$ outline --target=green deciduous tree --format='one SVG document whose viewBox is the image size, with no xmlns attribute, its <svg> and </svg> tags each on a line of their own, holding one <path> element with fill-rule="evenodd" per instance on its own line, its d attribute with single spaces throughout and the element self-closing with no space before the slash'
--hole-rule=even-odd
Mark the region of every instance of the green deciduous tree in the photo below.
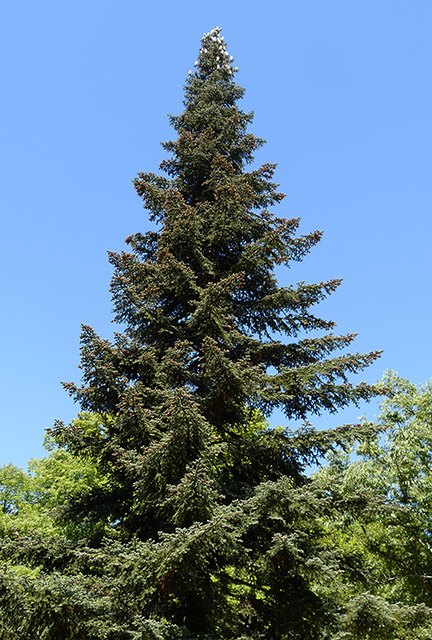
<svg viewBox="0 0 432 640">
<path fill-rule="evenodd" d="M 112 342 L 102 339 L 89 327 L 83 327 L 82 339 L 83 386 L 65 385 L 84 410 L 108 418 L 91 427 L 58 424 L 53 436 L 60 447 L 95 464 L 104 482 L 73 497 L 65 508 L 70 519 L 91 521 L 101 534 L 83 539 L 80 547 L 58 541 L 54 553 L 35 538 L 7 547 L 17 561 L 39 566 L 42 572 L 28 587 L 27 628 L 20 637 L 30 637 L 37 619 L 45 619 L 45 637 L 84 638 L 251 638 L 327 638 L 340 622 L 339 602 L 331 586 L 344 567 L 344 556 L 324 539 L 320 519 L 327 499 L 304 475 L 305 466 L 332 448 L 348 445 L 356 435 L 352 426 L 318 433 L 306 426 L 299 431 L 267 428 L 263 421 L 277 408 L 284 410 L 288 422 L 342 407 L 377 394 L 374 386 L 350 384 L 348 377 L 372 363 L 378 355 L 341 353 L 354 340 L 354 335 L 334 336 L 334 323 L 317 317 L 312 308 L 339 287 L 340 280 L 284 287 L 278 285 L 274 269 L 301 260 L 320 239 L 320 231 L 297 237 L 298 220 L 277 217 L 269 210 L 283 199 L 273 180 L 274 164 L 253 168 L 253 154 L 264 142 L 247 131 L 253 117 L 237 106 L 244 92 L 234 81 L 235 71 L 219 27 L 204 36 L 195 68 L 186 81 L 183 114 L 170 117 L 178 138 L 163 145 L 171 157 L 161 164 L 165 175 L 140 173 L 134 185 L 157 230 L 128 237 L 129 252 L 109 255 L 114 268 L 112 291 L 116 320 L 126 327 Z M 59 631 L 50 617 L 49 601 L 63 625 Z M 4 583 L 13 593 L 15 577 L 9 573 Z M 18 609 L 3 605 L 4 620 Z"/>
<path fill-rule="evenodd" d="M 370 434 L 357 446 L 354 460 L 348 453 L 338 453 L 330 456 L 329 464 L 318 473 L 315 481 L 325 489 L 337 507 L 326 524 L 329 534 L 338 546 L 364 560 L 364 579 L 353 588 L 358 595 L 353 602 L 370 605 L 369 622 L 379 621 L 382 613 L 391 612 L 388 623 L 393 630 L 385 636 L 377 623 L 376 637 L 407 638 L 427 638 L 432 636 L 432 419 L 432 383 L 417 386 L 389 371 L 384 377 L 382 385 L 386 392 L 376 424 L 378 430 L 375 435 Z M 354 607 L 351 612 L 351 621 L 357 626 L 361 613 Z M 368 590 L 367 601 L 363 593 Z M 367 620 L 362 623 L 367 629 Z"/>
<path fill-rule="evenodd" d="M 47 433 L 44 444 L 50 454 L 41 459 L 33 459 L 29 462 L 27 472 L 11 464 L 0 467 L 0 533 L 3 537 L 14 531 L 23 534 L 36 533 L 43 536 L 63 535 L 76 540 L 95 531 L 95 527 L 86 521 L 73 522 L 61 517 L 63 508 L 75 496 L 101 487 L 106 480 L 91 461 L 80 456 L 71 454 L 65 450 L 57 447 L 50 433 Z M 72 423 L 72 428 L 76 428 L 83 432 L 90 432 L 94 429 L 98 429 L 101 422 L 100 416 L 81 413 Z M 107 420 L 106 416 L 102 419 Z"/>
</svg>

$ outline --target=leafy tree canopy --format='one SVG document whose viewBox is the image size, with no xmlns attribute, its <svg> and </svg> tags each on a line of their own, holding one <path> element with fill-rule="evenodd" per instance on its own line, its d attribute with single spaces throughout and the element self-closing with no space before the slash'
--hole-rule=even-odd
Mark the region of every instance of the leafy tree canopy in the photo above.
<svg viewBox="0 0 432 640">
<path fill-rule="evenodd" d="M 49 430 L 44 442 L 45 448 L 49 451 L 49 455 L 41 459 L 33 459 L 29 462 L 27 472 L 11 464 L 0 467 L 0 532 L 3 537 L 16 530 L 24 534 L 37 533 L 44 536 L 63 535 L 78 540 L 95 528 L 82 522 L 73 522 L 61 519 L 62 508 L 75 496 L 102 486 L 106 480 L 91 461 L 81 456 L 73 455 L 63 449 L 57 447 Z M 73 427 L 87 432 L 99 428 L 100 416 L 81 413 L 72 423 Z"/>
<path fill-rule="evenodd" d="M 337 546 L 364 560 L 364 579 L 354 588 L 359 597 L 364 598 L 364 589 L 368 590 L 368 601 L 377 611 L 378 621 L 381 612 L 392 609 L 393 632 L 395 638 L 424 638 L 432 636 L 432 550 L 431 543 L 432 521 L 432 382 L 418 386 L 392 372 L 388 372 L 383 378 L 382 387 L 386 392 L 376 424 L 376 434 L 369 433 L 355 449 L 355 458 L 350 452 L 330 454 L 328 466 L 324 466 L 314 480 L 326 491 L 336 507 L 325 526 Z M 400 603 L 402 603 L 403 617 L 407 615 L 414 628 L 406 628 L 401 622 Z M 419 629 L 413 622 L 417 615 L 422 622 Z M 358 615 L 352 612 L 353 620 Z"/>
<path fill-rule="evenodd" d="M 431 573 L 432 491 L 431 455 L 432 447 L 432 383 L 417 386 L 389 371 L 385 376 L 382 383 L 387 395 L 381 406 L 381 411 L 377 419 L 378 433 L 362 441 L 356 449 L 356 458 L 352 461 L 348 453 L 331 455 L 328 467 L 324 467 L 319 476 L 322 484 L 332 488 L 333 493 L 352 506 L 345 511 L 346 522 L 355 528 L 355 544 L 359 544 L 379 559 L 381 568 L 385 567 L 388 587 L 400 595 L 409 593 L 414 600 L 432 605 L 431 595 L 432 591 Z M 395 574 L 403 576 L 403 580 L 394 580 Z"/>
</svg>

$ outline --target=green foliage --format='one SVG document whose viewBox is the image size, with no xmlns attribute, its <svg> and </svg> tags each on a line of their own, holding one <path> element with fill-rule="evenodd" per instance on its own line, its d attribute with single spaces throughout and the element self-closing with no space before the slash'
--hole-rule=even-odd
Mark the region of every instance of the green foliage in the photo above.
<svg viewBox="0 0 432 640">
<path fill-rule="evenodd" d="M 325 524 L 328 534 L 341 549 L 364 560 L 363 580 L 352 587 L 350 593 L 358 593 L 347 617 L 355 627 L 361 629 L 360 618 L 370 622 L 369 636 L 360 630 L 351 637 L 427 638 L 432 634 L 432 549 L 431 544 L 432 518 L 432 483 L 431 462 L 432 440 L 432 383 L 417 386 L 389 371 L 383 379 L 382 386 L 387 392 L 376 423 L 377 433 L 364 438 L 355 450 L 357 455 L 353 460 L 348 453 L 330 456 L 329 465 L 321 470 L 315 480 L 326 492 L 336 508 Z M 369 592 L 366 600 L 362 590 L 366 587 Z M 372 629 L 373 624 L 378 625 L 376 631 Z"/>
<path fill-rule="evenodd" d="M 380 354 L 340 354 L 353 342 L 355 335 L 334 336 L 334 323 L 314 315 L 313 307 L 337 289 L 341 280 L 279 287 L 274 269 L 303 259 L 321 237 L 320 231 L 297 237 L 298 219 L 277 218 L 269 209 L 284 199 L 273 180 L 274 164 L 248 170 L 255 152 L 264 142 L 246 130 L 253 117 L 236 106 L 245 91 L 234 82 L 235 71 L 219 28 L 204 36 L 195 69 L 185 83 L 184 113 L 170 118 L 178 138 L 163 145 L 171 156 L 160 166 L 166 176 L 140 172 L 134 185 L 157 230 L 128 237 L 129 252 L 109 255 L 115 271 L 111 286 L 116 320 L 126 328 L 111 341 L 101 339 L 90 327 L 84 326 L 81 341 L 82 385 L 64 385 L 87 414 L 71 425 L 57 424 L 49 440 L 58 447 L 47 461 L 33 466 L 30 486 L 44 515 L 56 504 L 55 537 L 32 533 L 25 526 L 5 541 L 0 552 L 8 562 L 1 583 L 0 611 L 5 629 L 19 629 L 10 638 L 60 638 L 280 640 L 332 638 L 343 626 L 344 615 L 360 628 L 360 617 L 341 590 L 356 578 L 351 557 L 333 543 L 323 520 L 331 505 L 325 489 L 305 477 L 305 467 L 329 451 L 349 447 L 359 429 L 354 425 L 318 433 L 307 423 L 301 430 L 268 429 L 266 421 L 274 409 L 282 409 L 287 421 L 337 409 L 378 394 L 376 386 L 349 383 L 348 377 L 370 365 Z M 67 468 L 63 480 L 54 480 Z M 22 578 L 23 566 L 31 572 Z"/>
<path fill-rule="evenodd" d="M 3 514 L 16 514 L 20 506 L 26 499 L 29 489 L 29 479 L 27 474 L 21 469 L 11 464 L 0 467 L 0 505 Z"/>
<path fill-rule="evenodd" d="M 41 459 L 32 459 L 29 463 L 27 472 L 10 464 L 0 468 L 0 533 L 4 536 L 16 530 L 24 534 L 36 533 L 43 536 L 62 535 L 75 539 L 80 539 L 94 530 L 94 526 L 85 521 L 73 522 L 66 520 L 61 517 L 63 507 L 75 496 L 102 486 L 106 480 L 99 472 L 95 464 L 87 458 L 71 454 L 63 449 L 58 448 L 53 439 L 49 432 L 45 439 L 45 446 L 50 452 L 48 456 Z M 72 428 L 93 433 L 100 421 L 100 417 L 82 413 L 72 422 Z"/>
</svg>

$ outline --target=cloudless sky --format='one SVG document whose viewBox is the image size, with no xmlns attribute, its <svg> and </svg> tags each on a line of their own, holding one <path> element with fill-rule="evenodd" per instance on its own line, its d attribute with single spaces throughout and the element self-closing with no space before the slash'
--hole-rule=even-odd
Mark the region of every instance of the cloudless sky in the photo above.
<svg viewBox="0 0 432 640">
<path fill-rule="evenodd" d="M 12 462 L 24 467 L 29 458 L 45 455 L 41 447 L 44 431 L 57 418 L 69 422 L 79 411 L 59 383 L 78 379 L 80 323 L 90 324 L 104 338 L 112 336 L 111 305 L 108 289 L 111 273 L 105 251 L 122 251 L 126 235 L 148 229 L 146 214 L 130 183 L 138 171 L 156 171 L 165 156 L 159 143 L 173 136 L 166 115 L 182 111 L 182 85 L 196 58 L 202 33 L 220 25 L 239 70 L 236 80 L 247 89 L 242 108 L 256 111 L 251 131 L 269 141 L 257 155 L 257 162 L 278 162 L 277 179 L 287 196 L 275 214 L 302 218 L 301 232 L 324 229 L 324 238 L 303 263 L 280 275 L 282 284 L 344 277 L 343 286 L 320 307 L 320 314 L 338 323 L 337 332 L 358 332 L 355 351 L 384 350 L 381 360 L 359 377 L 373 383 L 388 367 L 419 383 L 432 377 L 430 265 L 432 190 L 432 2 L 428 0 L 334 0 L 200 1 L 76 0 L 72 2 L 19 0 L 2 4 L 0 12 L 1 96 L 0 106 L 1 302 L 1 464 Z M 377 411 L 374 406 L 320 419 L 317 424 L 331 427 Z"/>
</svg>

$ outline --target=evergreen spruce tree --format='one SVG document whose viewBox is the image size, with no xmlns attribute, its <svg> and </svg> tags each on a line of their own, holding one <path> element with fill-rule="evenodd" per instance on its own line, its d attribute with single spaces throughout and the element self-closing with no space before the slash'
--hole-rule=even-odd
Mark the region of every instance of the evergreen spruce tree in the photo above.
<svg viewBox="0 0 432 640">
<path fill-rule="evenodd" d="M 330 585 L 343 569 L 343 560 L 323 537 L 318 517 L 326 507 L 326 494 L 317 492 L 304 473 L 306 466 L 331 448 L 355 439 L 355 427 L 316 432 L 309 426 L 291 432 L 289 421 L 339 409 L 377 394 L 373 385 L 349 383 L 348 377 L 376 360 L 378 352 L 364 355 L 343 353 L 355 335 L 333 335 L 334 323 L 314 315 L 312 307 L 339 287 L 340 280 L 279 287 L 274 267 L 301 260 L 321 238 L 320 231 L 298 237 L 299 220 L 276 217 L 271 210 L 284 199 L 273 180 L 275 165 L 252 166 L 254 152 L 264 143 L 247 130 L 253 116 L 237 106 L 245 91 L 234 82 L 236 71 L 219 27 L 203 36 L 195 67 L 186 80 L 183 114 L 169 118 L 178 137 L 163 145 L 170 157 L 160 165 L 164 175 L 141 172 L 133 183 L 157 230 L 128 237 L 129 252 L 109 255 L 114 268 L 112 291 L 116 320 L 126 328 L 110 343 L 85 326 L 82 335 L 83 386 L 65 385 L 83 410 L 99 416 L 98 427 L 82 428 L 58 424 L 54 434 L 59 446 L 94 461 L 105 480 L 100 487 L 72 499 L 62 517 L 84 519 L 100 532 L 84 542 L 86 551 L 72 558 L 69 542 L 58 556 L 57 568 L 63 563 L 70 580 L 79 575 L 90 581 L 67 592 L 74 603 L 67 611 L 77 611 L 70 638 L 195 638 L 256 639 L 327 638 L 338 623 L 340 604 Z M 265 421 L 276 408 L 283 409 L 289 427 L 272 429 Z M 38 561 L 44 563 L 49 554 L 38 547 Z M 59 587 L 51 587 L 45 583 L 55 603 Z M 96 599 L 84 606 L 83 590 Z"/>
</svg>

